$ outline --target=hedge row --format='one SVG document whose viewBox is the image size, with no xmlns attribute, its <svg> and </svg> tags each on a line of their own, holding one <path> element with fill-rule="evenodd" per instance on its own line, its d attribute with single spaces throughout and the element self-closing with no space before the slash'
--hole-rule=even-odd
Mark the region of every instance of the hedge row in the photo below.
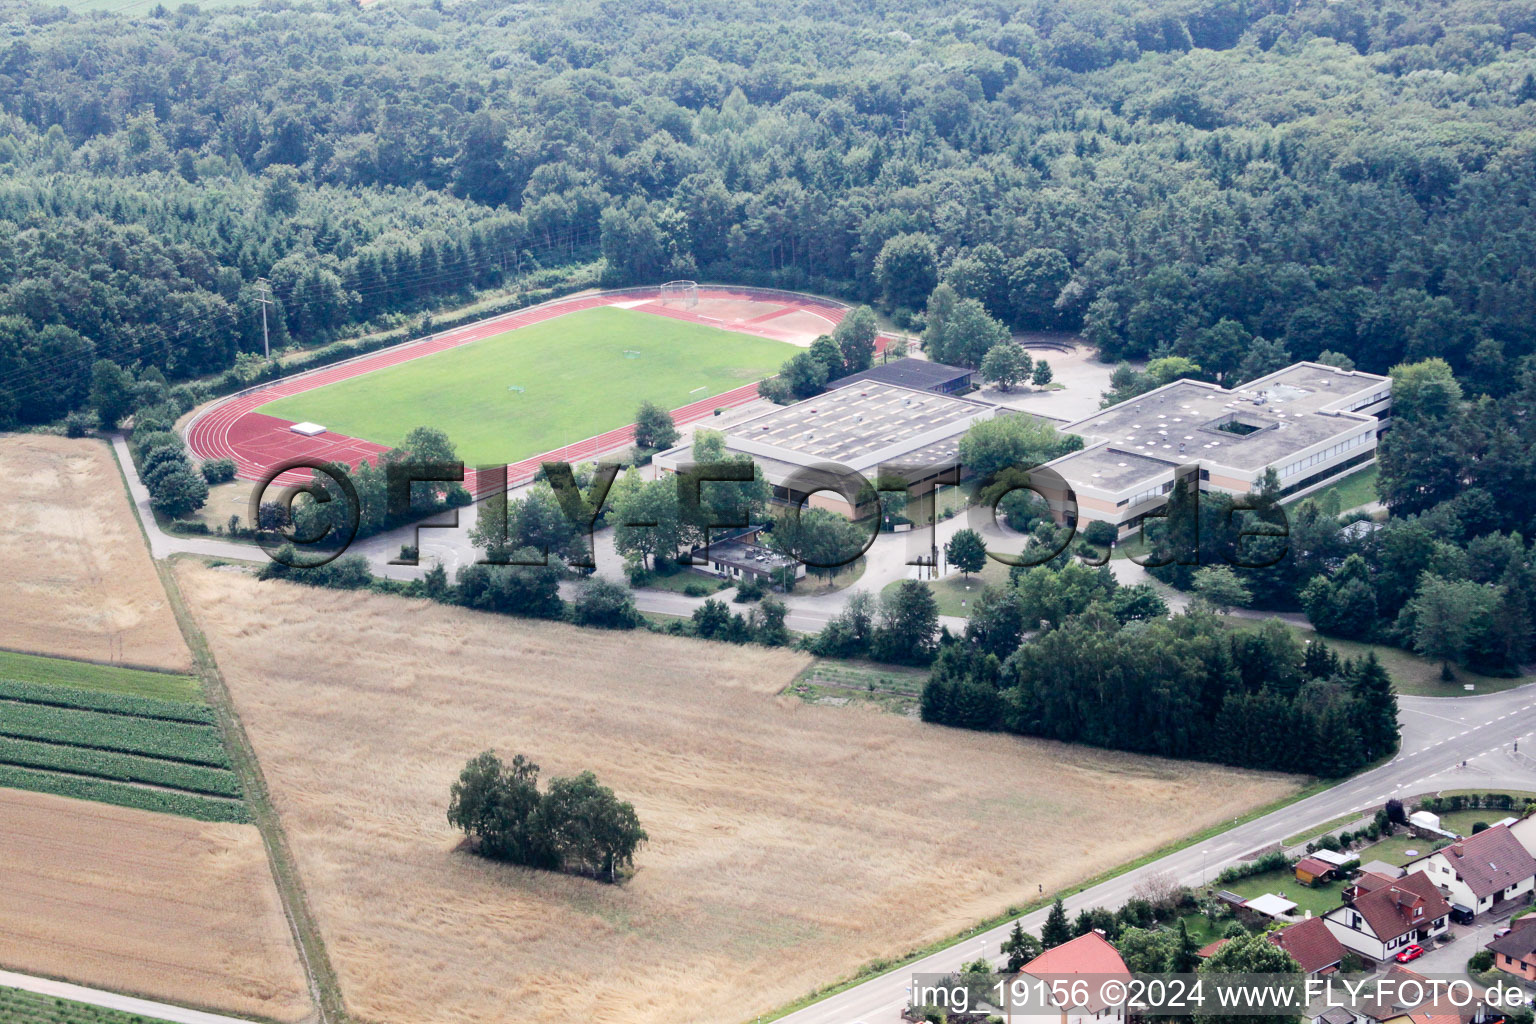
<svg viewBox="0 0 1536 1024">
<path fill-rule="evenodd" d="M 212 727 L 26 703 L 0 702 L 0 735 L 25 739 L 42 740 L 228 768 L 229 762 L 218 730 Z"/>
<path fill-rule="evenodd" d="M 91 748 L 56 745 L 0 736 L 0 764 L 63 771 L 110 780 L 147 783 L 201 794 L 237 798 L 241 795 L 238 778 L 232 771 Z"/>
<path fill-rule="evenodd" d="M 31 703 L 103 712 L 136 717 L 213 725 L 217 718 L 212 708 L 205 705 L 102 691 L 85 690 L 67 686 L 52 686 L 0 678 L 0 697 Z"/>
<path fill-rule="evenodd" d="M 168 813 L 210 822 L 248 823 L 251 819 L 246 807 L 239 802 L 189 794 L 150 789 L 123 783 L 69 776 L 0 764 L 0 788 L 14 788 L 163 813 Z"/>
</svg>

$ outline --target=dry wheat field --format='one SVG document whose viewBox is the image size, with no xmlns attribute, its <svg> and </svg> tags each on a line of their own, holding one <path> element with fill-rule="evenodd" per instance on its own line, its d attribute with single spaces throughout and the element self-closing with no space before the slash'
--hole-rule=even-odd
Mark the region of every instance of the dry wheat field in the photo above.
<svg viewBox="0 0 1536 1024">
<path fill-rule="evenodd" d="M 190 669 L 190 657 L 143 540 L 112 454 L 102 441 L 23 434 L 0 434 L 0 519 L 6 526 L 0 537 L 0 558 L 7 567 L 6 621 L 0 629 L 0 647 L 35 653 L 179 671 Z"/>
<path fill-rule="evenodd" d="M 776 694 L 807 662 L 801 654 L 643 634 L 616 634 L 500 617 L 391 597 L 260 582 L 241 571 L 183 564 L 178 569 L 258 754 L 351 1011 L 370 1022 L 601 1020 L 606 1024 L 747 1020 L 878 957 L 954 932 L 988 913 L 1115 865 L 1177 837 L 1293 791 L 1294 780 L 935 727 L 879 712 L 808 705 Z M 466 759 L 485 748 L 528 754 L 550 775 L 589 769 L 635 807 L 651 838 L 622 887 L 491 864 L 464 853 L 444 817 L 449 785 Z"/>
<path fill-rule="evenodd" d="M 254 826 L 218 824 L 42 794 L 0 788 L 0 966 L 165 1000 L 283 1021 L 300 1021 L 311 1014 L 306 985 L 271 877 L 261 838 Z"/>
</svg>

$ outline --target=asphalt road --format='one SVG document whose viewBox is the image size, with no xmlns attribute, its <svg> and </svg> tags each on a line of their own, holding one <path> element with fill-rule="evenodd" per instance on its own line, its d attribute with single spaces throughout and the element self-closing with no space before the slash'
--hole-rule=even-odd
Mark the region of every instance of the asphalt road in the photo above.
<svg viewBox="0 0 1536 1024">
<path fill-rule="evenodd" d="M 1393 761 L 1312 796 L 1093 887 L 1064 901 L 1070 914 L 1095 905 L 1116 908 L 1130 898 L 1141 879 L 1166 872 L 1183 884 L 1199 885 L 1249 853 L 1280 842 L 1310 826 L 1381 803 L 1394 795 L 1405 797 L 1435 789 L 1536 790 L 1536 760 L 1512 750 L 1515 739 L 1536 754 L 1536 688 L 1536 684 L 1497 694 L 1455 698 L 1400 697 L 1403 750 Z M 1011 923 L 942 950 L 904 968 L 881 975 L 782 1018 L 788 1024 L 894 1024 L 906 1002 L 911 975 L 951 972 L 982 954 L 1001 962 L 1000 948 Z M 1037 934 L 1047 913 L 1041 909 L 1023 918 L 1024 928 Z"/>
</svg>

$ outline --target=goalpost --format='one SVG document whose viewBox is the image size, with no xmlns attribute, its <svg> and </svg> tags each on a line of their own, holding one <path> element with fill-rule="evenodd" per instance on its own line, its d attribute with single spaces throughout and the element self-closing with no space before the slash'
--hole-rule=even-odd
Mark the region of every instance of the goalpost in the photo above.
<svg viewBox="0 0 1536 1024">
<path fill-rule="evenodd" d="M 688 310 L 697 306 L 698 300 L 698 287 L 696 282 L 691 280 L 674 280 L 661 285 L 659 300 L 663 306 L 677 305 Z"/>
</svg>

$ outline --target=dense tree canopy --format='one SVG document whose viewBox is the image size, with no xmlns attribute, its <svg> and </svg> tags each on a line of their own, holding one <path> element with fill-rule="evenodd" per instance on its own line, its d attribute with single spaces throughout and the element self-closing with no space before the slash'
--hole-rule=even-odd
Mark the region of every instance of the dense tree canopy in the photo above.
<svg viewBox="0 0 1536 1024">
<path fill-rule="evenodd" d="M 49 422 L 89 400 L 95 360 L 160 369 L 173 381 L 218 372 L 261 350 L 264 296 L 272 345 L 313 345 L 519 280 L 551 283 L 585 263 L 611 285 L 691 277 L 807 288 L 876 304 L 916 325 L 937 283 L 1014 329 L 1081 328 L 1110 358 L 1197 353 L 1212 378 L 1245 373 L 1239 344 L 1252 338 L 1302 359 L 1328 352 L 1370 370 L 1443 357 L 1475 393 L 1504 394 L 1536 337 L 1536 224 L 1529 130 L 1536 97 L 1536 8 L 1529 1 L 1029 0 L 1010 5 L 770 2 L 491 4 L 357 6 L 319 0 L 94 14 L 6 0 L 0 87 L 0 421 Z M 960 352 L 976 364 L 988 346 Z"/>
</svg>

